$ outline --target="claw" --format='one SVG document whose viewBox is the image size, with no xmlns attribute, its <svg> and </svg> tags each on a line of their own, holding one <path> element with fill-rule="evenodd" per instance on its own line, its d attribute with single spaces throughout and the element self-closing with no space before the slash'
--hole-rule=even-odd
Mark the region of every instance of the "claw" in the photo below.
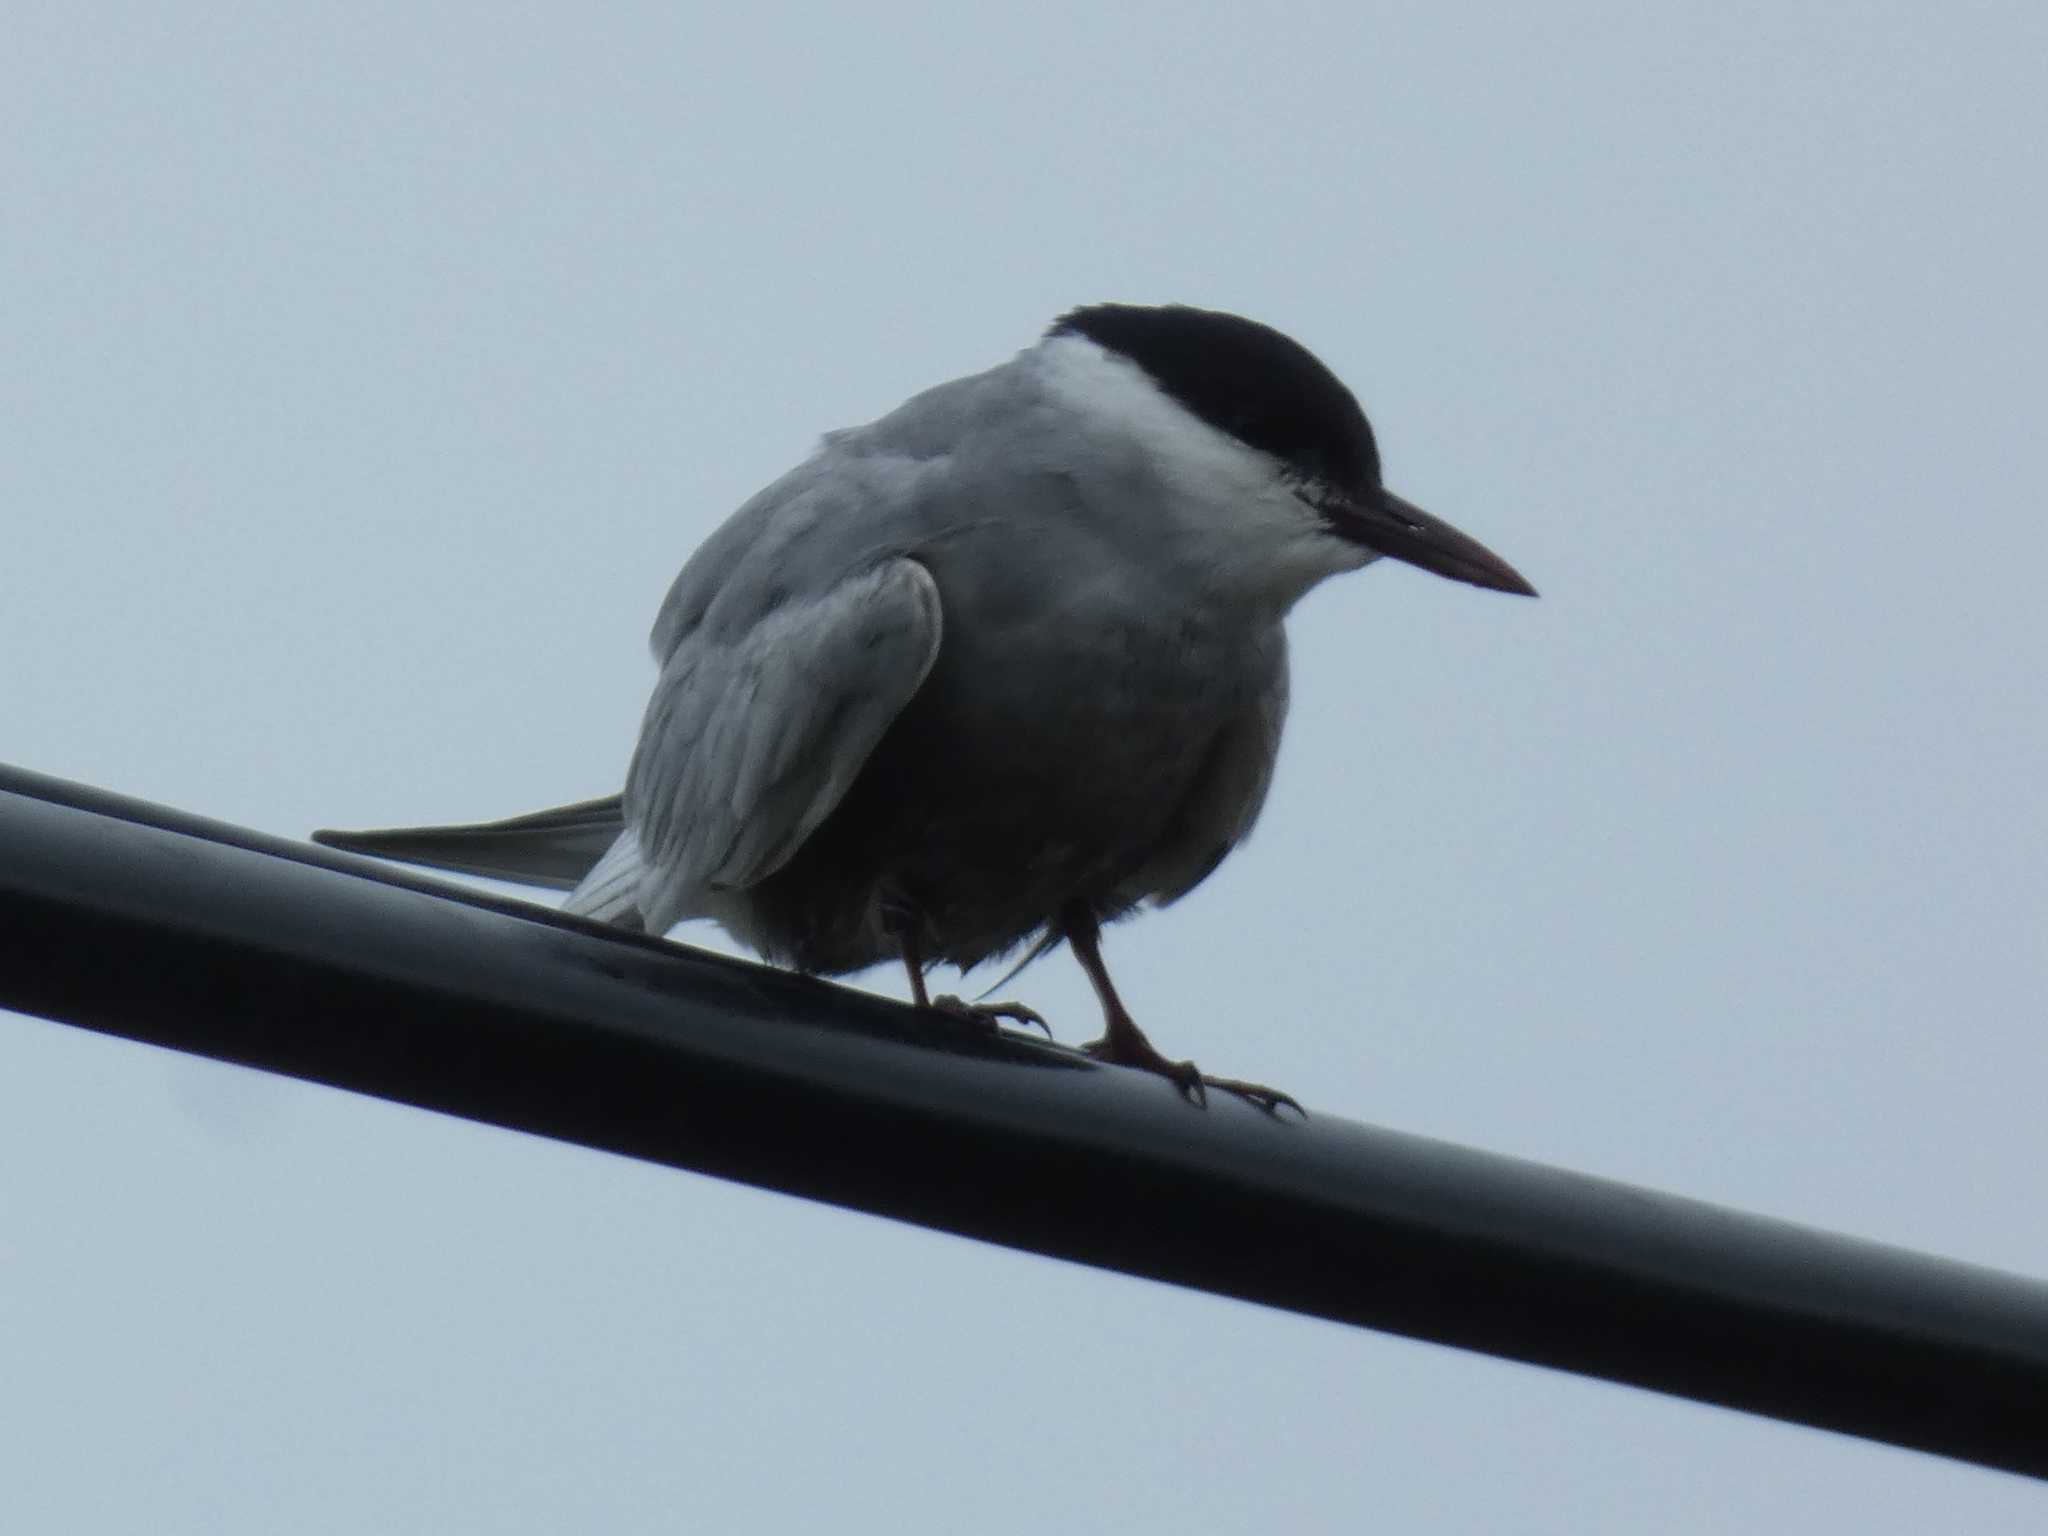
<svg viewBox="0 0 2048 1536">
<path fill-rule="evenodd" d="M 1193 1061 L 1174 1062 L 1155 1052 L 1145 1055 L 1133 1054 L 1127 1045 L 1109 1036 L 1079 1046 L 1082 1053 L 1105 1064 L 1129 1066 L 1167 1078 L 1188 1102 L 1199 1108 L 1206 1108 L 1206 1090 L 1204 1077 Z"/>
<path fill-rule="evenodd" d="M 1174 1062 L 1151 1050 L 1147 1041 L 1141 1051 L 1128 1040 L 1107 1036 L 1080 1046 L 1082 1053 L 1108 1064 L 1133 1067 L 1168 1079 L 1188 1102 L 1198 1108 L 1207 1108 L 1207 1090 L 1213 1089 L 1238 1097 L 1276 1120 L 1282 1107 L 1290 1108 L 1305 1121 L 1308 1117 L 1304 1108 L 1292 1095 L 1265 1085 L 1203 1074 L 1193 1061 Z"/>
<path fill-rule="evenodd" d="M 1008 1019 L 1022 1025 L 1034 1026 L 1044 1031 L 1048 1040 L 1054 1038 L 1049 1025 L 1039 1013 L 1025 1005 L 1015 1002 L 979 1003 L 966 1001 L 949 993 L 932 998 L 927 1005 L 930 1010 L 978 1027 L 993 1030 L 999 1027 L 998 1020 Z"/>
<path fill-rule="evenodd" d="M 1306 1110 L 1292 1095 L 1265 1085 L 1240 1080 L 1212 1077 L 1201 1079 L 1208 1086 L 1241 1098 L 1272 1118 L 1278 1119 L 1281 1107 L 1293 1110 L 1305 1122 L 1308 1118 Z"/>
</svg>

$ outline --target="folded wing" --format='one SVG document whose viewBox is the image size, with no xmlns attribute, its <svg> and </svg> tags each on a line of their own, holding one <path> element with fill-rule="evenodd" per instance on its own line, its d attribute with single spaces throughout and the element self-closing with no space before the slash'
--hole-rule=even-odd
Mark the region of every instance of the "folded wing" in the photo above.
<svg viewBox="0 0 2048 1536">
<path fill-rule="evenodd" d="M 637 906 L 649 930 L 659 932 L 696 911 L 707 894 L 751 886 L 777 871 L 839 803 L 885 732 L 924 681 L 938 653 L 942 628 L 939 594 L 930 573 L 914 559 L 893 556 L 846 578 L 814 597 L 788 600 L 764 613 L 737 635 L 716 639 L 700 629 L 679 637 L 662 669 L 628 779 L 623 809 L 641 861 Z"/>
</svg>

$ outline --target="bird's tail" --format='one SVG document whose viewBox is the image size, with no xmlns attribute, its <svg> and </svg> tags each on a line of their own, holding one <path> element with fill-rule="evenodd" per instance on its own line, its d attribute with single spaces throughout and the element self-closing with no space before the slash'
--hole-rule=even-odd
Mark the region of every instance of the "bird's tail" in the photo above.
<svg viewBox="0 0 2048 1536">
<path fill-rule="evenodd" d="M 632 875 L 630 897 L 636 898 L 639 860 L 636 840 L 625 831 L 620 797 L 616 795 L 490 823 L 356 832 L 318 831 L 312 839 L 323 846 L 443 870 L 575 892 L 566 908 L 612 922 L 634 907 L 634 900 L 619 901 Z"/>
</svg>

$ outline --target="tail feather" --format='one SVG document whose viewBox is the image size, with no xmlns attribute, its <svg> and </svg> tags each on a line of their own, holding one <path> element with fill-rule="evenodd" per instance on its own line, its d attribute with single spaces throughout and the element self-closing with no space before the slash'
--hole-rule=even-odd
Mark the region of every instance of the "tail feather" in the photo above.
<svg viewBox="0 0 2048 1536">
<path fill-rule="evenodd" d="M 575 888 L 596 870 L 620 841 L 624 827 L 620 796 L 615 795 L 496 822 L 461 826 L 388 829 L 358 832 L 317 831 L 312 840 L 324 846 L 442 870 L 564 890 Z"/>
</svg>

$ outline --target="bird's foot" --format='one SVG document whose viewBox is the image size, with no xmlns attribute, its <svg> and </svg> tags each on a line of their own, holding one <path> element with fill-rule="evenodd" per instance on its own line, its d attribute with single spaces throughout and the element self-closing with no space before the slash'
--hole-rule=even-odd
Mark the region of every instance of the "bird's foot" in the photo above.
<svg viewBox="0 0 2048 1536">
<path fill-rule="evenodd" d="M 1308 1118 L 1306 1110 L 1292 1095 L 1269 1086 L 1242 1080 L 1200 1074 L 1200 1081 L 1205 1088 L 1217 1090 L 1240 1098 L 1276 1120 L 1282 1107 L 1290 1109 L 1305 1122 Z"/>
<path fill-rule="evenodd" d="M 1239 1097 L 1275 1119 L 1283 1105 L 1307 1120 L 1306 1110 L 1289 1094 L 1264 1085 L 1203 1074 L 1193 1061 L 1174 1062 L 1152 1047 L 1147 1039 L 1134 1031 L 1124 1036 L 1114 1032 L 1080 1047 L 1083 1053 L 1105 1063 L 1132 1067 L 1162 1076 L 1175 1085 L 1185 1099 L 1198 1107 L 1206 1107 L 1208 1090 L 1213 1089 Z"/>
<path fill-rule="evenodd" d="M 931 998 L 926 1006 L 932 1011 L 988 1031 L 999 1029 L 1000 1021 L 1006 1019 L 1043 1030 L 1049 1040 L 1053 1037 L 1049 1024 L 1039 1013 L 1025 1005 L 1015 1002 L 980 1003 L 967 1001 L 950 994 Z"/>
</svg>

